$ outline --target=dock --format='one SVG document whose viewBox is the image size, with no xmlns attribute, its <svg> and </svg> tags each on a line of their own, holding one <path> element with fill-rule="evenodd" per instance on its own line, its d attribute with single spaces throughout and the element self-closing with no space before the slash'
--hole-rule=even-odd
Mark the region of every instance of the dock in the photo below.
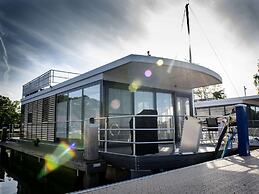
<svg viewBox="0 0 259 194">
<path fill-rule="evenodd" d="M 74 193 L 80 194 L 84 193 L 91 194 L 97 194 L 104 193 L 108 194 L 113 193 L 182 193 L 259 193 L 259 149 L 253 151 L 251 151 L 250 156 L 241 157 L 236 155 L 199 164 L 187 167 L 153 175 L 118 183 L 86 190 L 77 192 Z"/>
</svg>

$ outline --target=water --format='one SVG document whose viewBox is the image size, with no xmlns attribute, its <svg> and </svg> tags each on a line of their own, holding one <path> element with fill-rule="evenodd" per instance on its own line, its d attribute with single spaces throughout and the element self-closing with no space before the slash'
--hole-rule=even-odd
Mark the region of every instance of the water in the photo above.
<svg viewBox="0 0 259 194">
<path fill-rule="evenodd" d="M 16 194 L 18 190 L 18 181 L 17 181 L 10 176 L 10 175 L 6 173 L 4 169 L 0 166 L 0 193 L 3 194 Z"/>
<path fill-rule="evenodd" d="M 18 160 L 13 161 L 8 158 L 8 162 L 0 164 L 0 194 L 32 194 L 36 193 L 39 194 L 60 193 L 64 193 L 81 190 L 83 189 L 82 182 L 82 176 L 77 176 L 76 172 L 70 169 L 62 167 L 55 171 L 40 179 L 38 179 L 38 175 L 40 171 L 42 165 L 36 161 L 31 158 L 27 160 L 24 158 L 22 163 Z"/>
</svg>

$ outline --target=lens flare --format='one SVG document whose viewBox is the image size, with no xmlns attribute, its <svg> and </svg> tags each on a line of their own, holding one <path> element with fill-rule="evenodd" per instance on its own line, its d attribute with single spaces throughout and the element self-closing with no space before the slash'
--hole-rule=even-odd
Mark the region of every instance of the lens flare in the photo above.
<svg viewBox="0 0 259 194">
<path fill-rule="evenodd" d="M 139 88 L 141 84 L 140 81 L 134 80 L 136 81 L 134 81 L 130 84 L 128 89 L 129 89 L 130 92 L 136 92 Z"/>
<path fill-rule="evenodd" d="M 164 62 L 162 59 L 158 59 L 160 60 L 157 60 L 156 64 L 158 65 L 156 66 L 161 66 L 165 63 Z"/>
<path fill-rule="evenodd" d="M 45 162 L 44 166 L 40 172 L 40 173 L 38 176 L 38 178 L 45 176 L 51 172 L 52 172 L 57 169 L 62 165 L 70 160 L 76 156 L 76 154 L 74 150 L 75 146 L 75 142 L 70 145 L 64 142 L 61 142 L 53 153 L 54 154 L 46 154 L 44 158 Z"/>
<path fill-rule="evenodd" d="M 152 71 L 148 69 L 144 72 L 145 77 L 151 77 L 152 75 Z"/>
<path fill-rule="evenodd" d="M 120 108 L 120 101 L 117 99 L 115 99 L 111 101 L 111 105 L 110 105 L 112 109 L 115 109 L 116 110 Z"/>
</svg>

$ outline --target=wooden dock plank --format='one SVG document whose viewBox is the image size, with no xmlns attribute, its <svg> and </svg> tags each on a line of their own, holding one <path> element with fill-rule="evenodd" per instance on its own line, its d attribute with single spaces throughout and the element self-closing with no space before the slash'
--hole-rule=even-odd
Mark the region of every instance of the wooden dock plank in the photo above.
<svg viewBox="0 0 259 194">
<path fill-rule="evenodd" d="M 141 178 L 96 188 L 78 192 L 75 193 L 89 193 L 93 194 L 102 193 L 166 193 L 230 193 L 259 193 L 259 150 L 255 150 L 251 152 L 251 156 L 243 157 L 237 156 L 233 156 L 222 159 L 215 160 L 187 167 Z"/>
</svg>

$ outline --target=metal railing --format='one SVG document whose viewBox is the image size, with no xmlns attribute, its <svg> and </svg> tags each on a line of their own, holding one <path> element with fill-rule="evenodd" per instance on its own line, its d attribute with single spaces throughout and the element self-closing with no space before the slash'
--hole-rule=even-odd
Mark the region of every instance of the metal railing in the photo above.
<svg viewBox="0 0 259 194">
<path fill-rule="evenodd" d="M 230 125 L 229 124 L 230 120 L 235 118 L 229 116 L 215 115 L 196 115 L 194 116 L 200 120 L 201 120 L 202 126 L 202 132 L 200 142 L 201 145 L 204 144 L 208 145 L 209 144 L 213 145 L 217 144 L 219 137 L 222 131 L 226 124 Z M 206 118 L 216 118 L 217 120 L 217 126 L 209 127 L 206 121 Z M 230 131 L 233 131 L 236 126 L 228 126 Z"/>
<path fill-rule="evenodd" d="M 175 136 L 175 123 L 176 117 L 172 115 L 124 115 L 120 116 L 116 116 L 104 117 L 95 118 L 96 126 L 98 132 L 99 152 L 114 152 L 115 148 L 113 151 L 114 146 L 119 146 L 128 145 L 131 149 L 130 155 L 136 156 L 136 146 L 140 145 L 149 144 L 155 144 L 159 145 L 164 144 L 170 144 L 171 148 L 175 150 L 176 145 Z M 26 126 L 21 127 L 21 134 L 29 135 L 29 138 L 34 139 L 38 137 L 43 140 L 47 140 L 54 141 L 54 137 L 59 138 L 57 135 L 57 125 L 61 124 L 60 128 L 65 135 L 65 139 L 71 138 L 70 134 L 77 133 L 81 137 L 77 139 L 84 140 L 84 133 L 87 134 L 89 119 L 85 120 L 71 121 L 58 122 L 34 123 L 26 125 L 31 127 L 26 129 Z M 212 116 L 194 116 L 199 118 L 202 124 L 202 134 L 200 142 L 200 146 L 204 144 L 214 146 L 218 141 L 219 136 L 221 133 L 221 131 L 225 125 L 220 126 L 216 127 L 210 127 L 206 126 L 206 118 L 210 117 Z M 149 117 L 155 117 L 158 124 L 158 128 L 139 128 L 136 125 L 136 121 L 140 116 L 140 118 Z M 136 133 L 139 131 L 158 131 L 158 139 L 153 141 L 146 141 L 136 140 Z M 226 116 L 217 116 L 219 122 L 228 123 L 230 117 Z M 259 128 L 255 128 L 252 132 L 250 127 L 249 132 L 250 136 L 258 136 Z M 178 129 L 181 128 L 184 122 L 182 120 L 178 124 Z M 217 128 L 219 131 L 213 132 L 208 130 L 212 128 Z M 132 120 L 132 125 L 131 127 L 128 120 Z M 36 130 L 34 132 L 30 129 L 34 127 Z M 10 138 L 14 137 L 10 133 Z M 120 121 L 124 119 L 124 123 Z M 62 128 L 62 124 L 65 126 Z M 233 129 L 235 126 L 232 126 Z"/>
<path fill-rule="evenodd" d="M 49 70 L 31 81 L 23 85 L 23 95 L 24 97 L 37 92 L 46 88 L 51 87 L 66 80 L 70 79 L 81 74 L 76 73 L 63 71 L 57 70 Z"/>
<path fill-rule="evenodd" d="M 174 119 L 173 115 L 125 115 L 121 116 L 115 116 L 98 118 L 96 119 L 104 122 L 104 126 L 99 128 L 99 135 L 98 140 L 99 142 L 104 144 L 104 151 L 100 150 L 100 152 L 119 154 L 111 151 L 108 151 L 108 143 L 124 144 L 128 144 L 132 145 L 132 154 L 129 155 L 137 156 L 136 155 L 136 145 L 153 144 L 173 144 L 174 147 L 175 145 L 175 131 L 174 122 L 173 124 Z M 157 119 L 162 118 L 169 118 L 169 127 L 157 128 L 137 128 L 136 123 L 136 118 L 142 118 L 145 117 L 156 117 Z M 171 133 L 172 139 L 164 139 L 153 141 L 136 141 L 136 132 L 138 131 L 159 131 L 157 132 L 166 131 L 170 133 Z M 109 135 L 108 135 L 110 131 L 127 131 L 131 133 L 131 137 L 126 140 L 118 140 L 119 138 L 117 140 L 113 140 L 109 139 Z M 118 128 L 110 128 L 112 122 L 110 121 L 113 119 L 126 119 L 124 118 L 132 119 L 132 128 L 128 127 L 122 127 L 118 126 Z M 102 131 L 104 134 L 103 133 L 103 138 L 102 140 L 101 135 Z"/>
</svg>

